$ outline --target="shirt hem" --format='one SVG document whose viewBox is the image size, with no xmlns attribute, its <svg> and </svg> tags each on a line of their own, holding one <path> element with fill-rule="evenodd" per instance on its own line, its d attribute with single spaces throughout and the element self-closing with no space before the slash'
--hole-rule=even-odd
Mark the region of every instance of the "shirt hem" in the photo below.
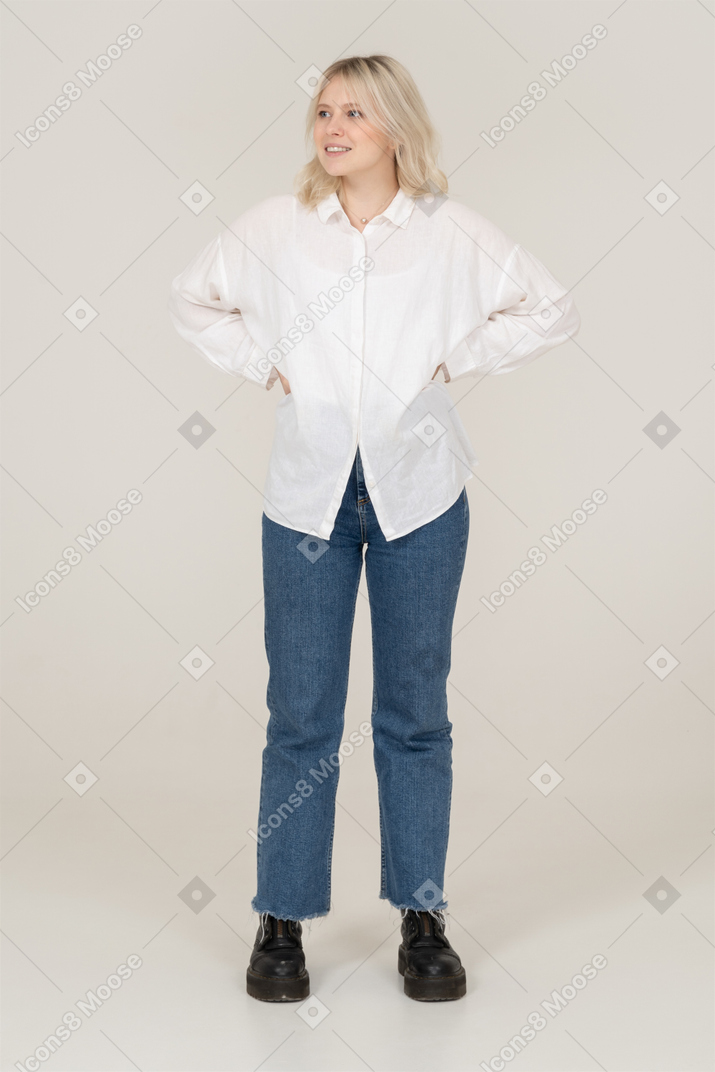
<svg viewBox="0 0 715 1072">
<path fill-rule="evenodd" d="M 387 535 L 381 525 L 380 526 L 387 542 L 391 542 L 404 536 L 408 535 L 412 532 L 436 519 L 448 510 L 455 505 L 461 495 L 468 480 L 473 478 L 473 474 L 470 472 L 465 479 L 464 483 L 460 488 L 457 494 L 448 505 L 439 507 L 424 520 L 413 526 L 398 532 L 393 535 Z"/>
</svg>

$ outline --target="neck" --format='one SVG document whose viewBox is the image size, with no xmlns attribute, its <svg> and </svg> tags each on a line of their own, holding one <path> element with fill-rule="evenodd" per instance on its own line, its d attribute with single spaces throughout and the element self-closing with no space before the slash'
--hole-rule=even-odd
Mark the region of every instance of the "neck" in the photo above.
<svg viewBox="0 0 715 1072">
<path fill-rule="evenodd" d="M 352 210 L 361 215 L 368 215 L 386 202 L 392 199 L 400 186 L 393 170 L 392 174 L 373 176 L 343 176 L 338 195 L 348 202 Z"/>
</svg>

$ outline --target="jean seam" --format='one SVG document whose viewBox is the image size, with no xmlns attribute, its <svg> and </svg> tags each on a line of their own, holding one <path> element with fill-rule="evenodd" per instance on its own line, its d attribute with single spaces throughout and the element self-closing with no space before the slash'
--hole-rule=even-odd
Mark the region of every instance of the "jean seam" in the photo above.
<svg viewBox="0 0 715 1072">
<path fill-rule="evenodd" d="M 380 891 L 380 897 L 386 896 L 386 862 L 385 841 L 384 826 L 380 799 L 379 786 L 378 789 L 378 804 L 381 858 Z M 373 687 L 373 701 L 371 713 L 371 726 L 373 723 L 374 717 L 378 707 L 378 699 L 377 684 L 374 680 Z M 374 638 L 372 643 L 373 655 L 373 665 L 374 663 L 375 653 Z M 373 761 L 374 759 L 374 742 L 373 744 Z"/>
<path fill-rule="evenodd" d="M 380 897 L 387 897 L 387 891 L 385 830 L 380 795 L 380 787 L 378 778 L 378 807 L 380 838 L 381 856 Z M 376 653 L 375 631 L 372 626 L 373 605 L 368 584 L 368 599 L 370 611 L 371 627 L 371 645 L 374 677 L 373 686 L 373 701 L 371 713 L 371 725 L 374 725 L 374 717 L 379 707 L 379 698 L 377 684 L 377 676 L 374 668 L 377 666 Z M 374 737 L 373 735 L 373 763 L 376 768 Z"/>
<path fill-rule="evenodd" d="M 336 800 L 340 774 L 339 765 L 336 774 L 333 802 L 333 813 L 330 836 L 326 856 L 327 895 L 326 906 L 326 912 L 330 910 L 332 887 L 332 853 L 334 838 L 336 815 Z M 348 630 L 348 636 L 351 640 L 353 632 L 359 586 L 362 574 L 362 561 L 361 563 L 355 586 L 350 626 Z M 343 694 L 347 696 L 349 680 L 350 659 L 348 655 L 343 686 Z M 341 737 L 344 731 L 344 716 Z"/>
</svg>

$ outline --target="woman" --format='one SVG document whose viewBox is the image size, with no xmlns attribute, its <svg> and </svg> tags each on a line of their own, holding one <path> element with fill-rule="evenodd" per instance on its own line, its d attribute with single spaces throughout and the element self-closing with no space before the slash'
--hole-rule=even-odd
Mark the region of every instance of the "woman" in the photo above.
<svg viewBox="0 0 715 1072">
<path fill-rule="evenodd" d="M 310 994 L 300 921 L 328 914 L 338 766 L 358 742 L 342 741 L 353 619 L 364 557 L 371 612 L 374 692 L 370 724 L 378 785 L 381 846 L 381 896 L 402 913 L 398 966 L 407 996 L 428 1001 L 459 999 L 466 991 L 465 969 L 445 934 L 444 872 L 449 830 L 452 772 L 446 685 L 451 659 L 451 631 L 467 546 L 470 519 L 466 491 L 476 457 L 444 383 L 477 373 L 507 373 L 574 336 L 581 321 L 571 298 L 540 262 L 483 216 L 446 198 L 447 178 L 436 165 L 437 137 L 412 76 L 395 59 L 379 55 L 338 60 L 325 73 L 307 114 L 315 155 L 296 177 L 296 194 L 271 197 L 248 210 L 204 249 L 172 284 L 169 312 L 177 332 L 211 363 L 268 391 L 279 378 L 283 386 L 264 494 L 262 540 L 269 721 L 263 759 L 258 832 L 258 891 L 251 903 L 261 920 L 247 973 L 247 993 L 266 1001 L 294 1001 Z"/>
</svg>

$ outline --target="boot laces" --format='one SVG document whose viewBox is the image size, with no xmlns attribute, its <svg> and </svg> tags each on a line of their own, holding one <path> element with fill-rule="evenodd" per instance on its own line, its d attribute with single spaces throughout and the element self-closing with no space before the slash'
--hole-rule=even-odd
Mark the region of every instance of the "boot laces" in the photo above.
<svg viewBox="0 0 715 1072">
<path fill-rule="evenodd" d="M 449 944 L 444 931 L 444 916 L 440 913 L 436 916 L 427 911 L 419 911 L 410 909 L 408 912 L 412 920 L 414 936 L 409 944 L 413 947 L 427 947 L 442 946 L 446 948 Z"/>
<path fill-rule="evenodd" d="M 261 935 L 260 944 L 265 948 L 294 948 L 298 946 L 299 930 L 296 922 L 289 919 L 280 920 L 267 913 L 261 913 Z"/>
</svg>

